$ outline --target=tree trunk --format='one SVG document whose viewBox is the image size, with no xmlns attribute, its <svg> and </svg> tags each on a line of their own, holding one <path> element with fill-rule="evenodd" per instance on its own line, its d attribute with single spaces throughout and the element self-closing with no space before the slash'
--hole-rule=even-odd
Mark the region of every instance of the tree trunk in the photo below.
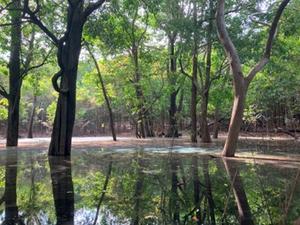
<svg viewBox="0 0 300 225">
<path fill-rule="evenodd" d="M 83 8 L 83 4 L 82 2 L 76 7 L 70 7 L 68 17 L 69 30 L 65 41 L 61 42 L 59 47 L 57 56 L 61 69 L 60 73 L 61 79 L 61 84 L 54 122 L 51 141 L 49 149 L 49 155 L 66 156 L 71 154 L 71 146 L 72 136 L 75 118 L 76 102 L 76 86 L 78 65 L 81 48 L 81 42 L 83 25 L 81 16 Z"/>
<path fill-rule="evenodd" d="M 207 38 L 206 36 L 207 42 L 206 63 L 205 77 L 205 81 L 204 86 L 202 89 L 201 113 L 201 129 L 200 127 L 201 133 L 201 141 L 204 143 L 210 143 L 211 139 L 209 130 L 207 117 L 208 113 L 208 108 L 209 92 L 211 80 L 211 63 L 212 43 L 213 22 L 213 21 L 214 20 L 210 19 L 209 22 L 207 33 Z M 215 17 L 214 16 L 213 1 L 211 0 L 209 1 L 210 9 L 210 18 L 211 18 Z"/>
<path fill-rule="evenodd" d="M 235 164 L 235 162 L 230 162 L 229 160 L 223 159 L 224 164 L 231 183 L 234 195 L 238 210 L 239 217 L 239 221 L 241 225 L 254 225 L 250 208 L 248 202 L 247 198 L 239 172 L 239 170 Z"/>
<path fill-rule="evenodd" d="M 150 117 L 149 113 L 146 112 L 145 115 L 146 119 L 145 120 L 145 132 L 147 137 L 155 137 L 155 134 L 153 130 L 154 130 L 153 127 L 153 122 L 151 116 Z"/>
<path fill-rule="evenodd" d="M 34 120 L 36 109 L 37 96 L 34 93 L 33 103 L 32 110 L 30 116 L 28 129 L 28 133 L 27 137 L 29 138 L 33 138 L 33 126 Z"/>
<path fill-rule="evenodd" d="M 196 27 L 197 25 L 197 12 L 196 1 L 194 0 L 193 3 L 193 8 L 194 6 L 193 13 L 193 17 L 195 29 L 194 36 L 194 41 L 193 60 L 192 80 L 191 97 L 191 142 L 196 143 L 197 141 L 197 82 L 198 68 L 197 70 L 198 64 L 198 36 Z"/>
<path fill-rule="evenodd" d="M 206 92 L 202 95 L 201 108 L 201 129 L 200 127 L 201 133 L 201 141 L 204 143 L 210 143 L 211 141 L 211 139 L 208 125 L 207 116 L 208 98 L 208 92 Z"/>
<path fill-rule="evenodd" d="M 100 83 L 103 95 L 104 96 L 108 111 L 109 115 L 110 122 L 110 126 L 112 134 L 113 140 L 116 141 L 117 141 L 116 135 L 114 122 L 114 118 L 111 105 L 104 82 L 100 69 L 100 68 L 96 59 L 93 53 L 88 44 L 89 43 L 86 43 L 87 49 L 94 62 L 95 66 L 96 66 L 98 78 Z"/>
<path fill-rule="evenodd" d="M 178 90 L 176 90 L 176 73 L 177 69 L 176 64 L 177 59 L 175 53 L 175 35 L 170 35 L 173 36 L 169 38 L 170 52 L 170 75 L 169 73 L 170 79 L 170 84 L 174 90 L 172 92 L 170 96 L 169 116 L 169 129 L 166 136 L 169 137 L 175 138 L 179 137 L 178 131 L 177 118 L 176 119 L 177 109 L 176 100 L 177 98 Z"/>
<path fill-rule="evenodd" d="M 144 112 L 145 114 L 145 108 L 144 103 L 145 101 L 143 91 L 140 83 L 141 77 L 139 65 L 139 56 L 138 47 L 135 43 L 132 44 L 132 49 L 131 49 L 134 65 L 135 70 L 134 79 L 134 84 L 136 95 L 138 102 L 138 109 L 137 128 L 138 136 L 142 138 L 145 138 L 146 136 L 145 125 L 145 117 Z"/>
<path fill-rule="evenodd" d="M 57 224 L 64 225 L 74 225 L 74 191 L 73 186 L 71 166 L 71 162 L 69 157 L 63 158 L 65 157 L 59 157 L 53 158 L 49 158 L 50 171 L 52 183 L 52 189 L 55 208 L 56 215 L 57 219 Z"/>
<path fill-rule="evenodd" d="M 9 66 L 9 89 L 8 104 L 9 102 L 8 110 L 7 133 L 7 139 L 6 146 L 18 146 L 19 118 L 19 109 L 21 89 L 22 82 L 21 71 L 21 63 L 20 59 L 21 45 L 21 20 L 22 14 L 21 10 L 15 10 L 21 7 L 21 0 L 14 0 L 11 6 L 12 10 L 10 11 L 11 17 L 11 24 L 12 22 L 11 31 L 11 40 Z"/>
<path fill-rule="evenodd" d="M 218 106 L 216 106 L 215 113 L 214 118 L 215 116 L 214 120 L 213 131 L 213 137 L 214 139 L 218 139 L 219 127 L 219 111 Z"/>
<path fill-rule="evenodd" d="M 222 154 L 224 156 L 229 157 L 233 157 L 235 153 L 237 146 L 238 139 L 240 130 L 243 120 L 244 104 L 245 106 L 246 91 L 243 84 L 243 80 L 240 80 L 241 84 L 235 85 L 234 102 L 232 110 L 227 139 L 226 139 Z"/>
</svg>

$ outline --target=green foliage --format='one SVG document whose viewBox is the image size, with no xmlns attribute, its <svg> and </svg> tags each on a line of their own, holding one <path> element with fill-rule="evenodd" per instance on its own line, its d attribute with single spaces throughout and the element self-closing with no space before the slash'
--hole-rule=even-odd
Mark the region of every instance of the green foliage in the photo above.
<svg viewBox="0 0 300 225">
<path fill-rule="evenodd" d="M 8 115 L 7 109 L 8 105 L 8 103 L 7 99 L 0 99 L 0 120 L 3 120 L 7 119 Z"/>
</svg>

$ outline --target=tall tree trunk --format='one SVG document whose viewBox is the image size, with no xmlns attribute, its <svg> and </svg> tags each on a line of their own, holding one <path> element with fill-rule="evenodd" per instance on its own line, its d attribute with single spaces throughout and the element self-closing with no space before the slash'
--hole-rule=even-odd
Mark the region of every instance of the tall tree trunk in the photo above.
<svg viewBox="0 0 300 225">
<path fill-rule="evenodd" d="M 169 129 L 166 136 L 169 137 L 179 137 L 178 130 L 177 120 L 176 116 L 177 112 L 177 106 L 176 102 L 177 96 L 179 90 L 177 89 L 176 88 L 176 81 L 177 79 L 176 74 L 177 68 L 176 64 L 177 58 L 175 54 L 175 43 L 176 35 L 170 35 L 169 39 L 170 51 L 170 75 L 169 73 L 170 79 L 170 84 L 174 90 L 172 92 L 170 95 L 169 117 Z"/>
<path fill-rule="evenodd" d="M 60 75 L 61 79 L 60 88 L 56 87 L 59 91 L 59 95 L 53 128 L 51 141 L 49 149 L 49 155 L 70 155 L 71 151 L 71 146 L 72 136 L 75 118 L 76 102 L 76 86 L 78 65 L 81 48 L 81 43 L 83 24 L 81 16 L 83 9 L 83 3 L 81 2 L 74 8 L 70 6 L 68 12 L 69 30 L 67 33 L 66 40 L 60 42 L 57 56 L 59 64 L 61 68 L 60 74 L 56 74 L 54 81 L 54 84 L 57 80 Z"/>
<path fill-rule="evenodd" d="M 134 84 L 136 95 L 138 102 L 138 111 L 137 126 L 138 136 L 142 138 L 145 138 L 146 136 L 145 125 L 145 117 L 144 113 L 145 109 L 144 103 L 145 101 L 143 91 L 140 83 L 141 79 L 141 77 L 139 65 L 139 56 L 138 47 L 135 43 L 132 44 L 132 49 L 131 49 L 134 65 L 135 70 L 134 79 Z"/>
<path fill-rule="evenodd" d="M 225 159 L 223 159 L 224 164 L 231 183 L 234 195 L 238 210 L 239 217 L 239 221 L 241 225 L 254 225 L 250 208 L 248 202 L 247 198 L 243 185 L 242 180 L 240 176 L 238 167 L 235 163 Z"/>
<path fill-rule="evenodd" d="M 113 140 L 116 141 L 117 141 L 116 135 L 114 122 L 114 118 L 111 105 L 104 82 L 100 69 L 100 68 L 96 59 L 91 49 L 90 48 L 88 43 L 86 43 L 87 49 L 94 62 L 95 66 L 97 70 L 97 73 L 98 77 L 101 87 L 103 95 L 104 96 L 108 111 L 110 120 L 110 126 L 112 134 Z"/>
<path fill-rule="evenodd" d="M 33 126 L 34 120 L 36 109 L 37 96 L 34 94 L 33 98 L 33 102 L 32 109 L 29 120 L 28 133 L 27 137 L 29 138 L 33 138 Z"/>
<path fill-rule="evenodd" d="M 21 90 L 22 81 L 21 72 L 21 63 L 20 59 L 21 55 L 21 43 L 22 37 L 21 32 L 21 23 L 22 11 L 20 10 L 21 6 L 21 0 L 13 0 L 10 13 L 12 26 L 11 27 L 11 37 L 9 67 L 9 87 L 8 104 L 9 102 L 8 110 L 7 133 L 7 139 L 6 146 L 18 146 L 19 119 L 19 110 Z"/>
<path fill-rule="evenodd" d="M 194 0 L 193 3 L 193 8 L 194 6 L 193 13 L 193 17 L 195 29 L 194 36 L 194 41 L 193 60 L 192 80 L 191 97 L 191 142 L 197 143 L 197 84 L 198 80 L 197 79 L 198 71 L 197 66 L 198 68 L 198 35 L 197 30 L 198 32 L 197 25 L 197 12 L 196 1 Z"/>
<path fill-rule="evenodd" d="M 207 117 L 208 115 L 208 108 L 209 92 L 211 80 L 211 63 L 212 43 L 213 22 L 212 18 L 214 17 L 214 12 L 213 1 L 211 0 L 209 2 L 209 8 L 210 12 L 209 17 L 209 23 L 208 27 L 206 40 L 207 40 L 206 64 L 205 77 L 205 81 L 204 86 L 202 90 L 201 112 L 201 129 L 200 127 L 201 133 L 201 141 L 204 143 L 210 143 L 211 139 L 209 130 Z"/>
<path fill-rule="evenodd" d="M 52 187 L 55 209 L 57 220 L 56 224 L 65 225 L 74 225 L 74 193 L 72 177 L 72 173 L 70 157 L 50 157 L 49 159 L 50 171 L 52 183 Z"/>
</svg>

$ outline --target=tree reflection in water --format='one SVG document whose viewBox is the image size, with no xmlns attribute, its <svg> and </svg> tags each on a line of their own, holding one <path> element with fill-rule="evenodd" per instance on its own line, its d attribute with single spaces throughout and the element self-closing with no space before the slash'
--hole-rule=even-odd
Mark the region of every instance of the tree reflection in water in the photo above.
<svg viewBox="0 0 300 225">
<path fill-rule="evenodd" d="M 5 219 L 3 223 L 5 225 L 23 224 L 19 215 L 17 203 L 17 191 L 16 187 L 17 181 L 18 159 L 18 156 L 17 151 L 11 150 L 13 151 L 6 151 L 6 155 L 5 174 L 5 189 L 3 199 L 5 206 Z"/>
<path fill-rule="evenodd" d="M 231 185 L 234 195 L 238 210 L 239 220 L 241 225 L 254 225 L 250 208 L 248 202 L 246 194 L 244 188 L 241 176 L 240 175 L 239 169 L 237 164 L 233 161 L 224 158 L 223 160 L 225 168 L 229 177 L 230 177 L 230 181 Z"/>
<path fill-rule="evenodd" d="M 51 174 L 52 186 L 53 195 L 57 220 L 57 225 L 74 225 L 74 192 L 73 187 L 72 174 L 71 163 L 70 158 L 66 157 L 49 157 L 50 173 Z"/>
<path fill-rule="evenodd" d="M 45 153 L 30 151 L 21 151 L 17 153 L 12 151 L 0 152 L 0 196 L 4 195 L 0 200 L 0 224 L 46 224 L 71 225 L 75 224 L 96 225 L 112 224 L 117 225 L 217 225 L 257 224 L 261 225 L 278 224 L 292 225 L 299 217 L 300 206 L 299 169 L 299 164 L 284 166 L 263 163 L 259 164 L 232 161 L 194 155 L 180 154 L 173 152 L 166 154 L 157 154 L 149 153 L 141 149 L 128 153 L 101 153 L 95 150 L 73 152 L 72 161 L 68 158 L 49 158 Z"/>
</svg>

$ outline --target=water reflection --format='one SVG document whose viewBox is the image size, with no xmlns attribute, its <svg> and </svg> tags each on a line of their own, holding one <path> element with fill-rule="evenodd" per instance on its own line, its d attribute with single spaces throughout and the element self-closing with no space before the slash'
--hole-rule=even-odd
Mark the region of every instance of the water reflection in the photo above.
<svg viewBox="0 0 300 225">
<path fill-rule="evenodd" d="M 233 161 L 231 161 L 227 159 L 223 159 L 224 165 L 228 175 L 230 178 L 230 184 L 231 184 L 238 210 L 239 220 L 240 224 L 243 225 L 253 225 L 254 223 L 253 221 L 251 212 L 247 198 L 244 188 L 242 180 L 237 163 Z"/>
<path fill-rule="evenodd" d="M 74 151 L 72 158 L 49 158 L 45 152 L 23 151 L 17 153 L 13 151 L 5 152 L 0 152 L 0 197 L 0 224 L 62 224 L 103 225 L 107 224 L 142 225 L 158 224 L 169 225 L 181 225 L 204 224 L 208 225 L 225 224 L 293 224 L 299 218 L 300 210 L 300 167 L 298 163 L 292 165 L 249 163 L 173 153 L 165 154 L 146 153 L 141 149 L 127 153 L 100 152 L 96 150 L 82 151 Z"/>
<path fill-rule="evenodd" d="M 6 153 L 5 174 L 5 182 L 4 195 L 1 201 L 2 202 L 3 200 L 5 207 L 5 215 L 4 219 L 3 224 L 8 225 L 19 224 L 23 224 L 20 217 L 19 216 L 17 202 L 17 193 L 16 189 L 17 179 L 17 166 L 18 157 L 17 152 L 8 152 Z"/>
<path fill-rule="evenodd" d="M 70 158 L 66 157 L 50 157 L 49 160 L 50 171 L 52 183 L 52 189 L 56 215 L 57 221 L 57 225 L 74 225 L 74 194 L 72 176 L 71 163 Z"/>
</svg>

